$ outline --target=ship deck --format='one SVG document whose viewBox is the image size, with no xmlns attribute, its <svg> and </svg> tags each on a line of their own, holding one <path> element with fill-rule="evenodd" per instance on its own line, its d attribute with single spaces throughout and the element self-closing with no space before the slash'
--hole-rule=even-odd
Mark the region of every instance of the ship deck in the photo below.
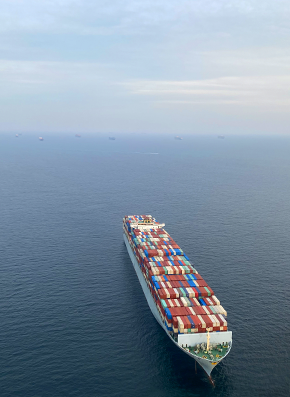
<svg viewBox="0 0 290 397">
<path fill-rule="evenodd" d="M 229 347 L 228 343 L 227 345 L 218 345 L 214 348 L 211 348 L 210 352 L 207 352 L 206 349 L 197 349 L 196 345 L 195 347 L 191 346 L 187 347 L 190 353 L 191 353 L 201 358 L 202 358 L 210 360 L 214 360 L 218 361 L 224 357 L 228 352 L 229 348 Z"/>
</svg>

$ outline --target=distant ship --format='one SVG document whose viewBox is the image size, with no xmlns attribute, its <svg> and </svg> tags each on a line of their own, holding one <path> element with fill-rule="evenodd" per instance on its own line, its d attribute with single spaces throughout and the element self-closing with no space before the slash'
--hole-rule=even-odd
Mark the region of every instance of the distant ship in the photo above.
<svg viewBox="0 0 290 397">
<path fill-rule="evenodd" d="M 18 137 L 18 134 L 16 134 L 15 137 Z"/>
<path fill-rule="evenodd" d="M 117 138 L 113 137 L 109 137 L 109 140 L 115 140 Z"/>
<path fill-rule="evenodd" d="M 182 140 L 184 138 L 177 136 L 175 136 L 175 139 L 178 140 Z"/>
<path fill-rule="evenodd" d="M 81 137 L 81 135 L 80 134 L 76 134 L 75 137 Z"/>
<path fill-rule="evenodd" d="M 220 139 L 224 139 L 226 137 L 223 135 L 218 135 L 219 140 Z"/>
<path fill-rule="evenodd" d="M 39 137 L 39 140 L 42 141 L 44 140 L 43 137 Z"/>
</svg>

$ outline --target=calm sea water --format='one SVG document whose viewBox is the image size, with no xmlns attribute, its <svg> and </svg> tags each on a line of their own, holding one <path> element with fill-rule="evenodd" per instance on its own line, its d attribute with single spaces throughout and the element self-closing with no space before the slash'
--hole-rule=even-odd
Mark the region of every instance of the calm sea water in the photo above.
<svg viewBox="0 0 290 397">
<path fill-rule="evenodd" d="M 1 221 L 0 236 L 0 397 L 121 396 L 183 397 L 188 396 L 288 396 L 290 369 L 289 359 L 290 343 L 289 324 L 290 244 L 290 137 L 227 137 L 223 141 L 214 137 L 185 137 L 183 141 L 175 141 L 172 136 L 136 135 L 118 135 L 116 141 L 109 141 L 107 135 L 84 135 L 80 138 L 68 135 L 47 135 L 41 143 L 36 136 L 27 134 L 17 137 L 4 133 L 0 137 L 0 217 Z M 126 250 L 122 237 L 122 217 L 126 214 L 150 213 L 166 223 L 166 229 L 180 245 L 215 292 L 228 312 L 229 327 L 233 332 L 233 347 L 231 353 L 212 373 L 216 386 L 212 387 L 201 369 L 195 374 L 195 362 L 174 346 L 151 314 Z"/>
</svg>

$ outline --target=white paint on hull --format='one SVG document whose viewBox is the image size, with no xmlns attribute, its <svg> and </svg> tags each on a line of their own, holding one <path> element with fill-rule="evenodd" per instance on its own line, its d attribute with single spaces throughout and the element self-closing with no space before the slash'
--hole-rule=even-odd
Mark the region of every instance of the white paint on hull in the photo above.
<svg viewBox="0 0 290 397">
<path fill-rule="evenodd" d="M 213 343 L 227 342 L 229 345 L 229 349 L 227 353 L 223 358 L 216 362 L 201 358 L 195 355 L 184 349 L 181 345 L 187 344 L 193 346 L 198 343 L 206 343 L 207 338 L 205 333 L 193 334 L 182 334 L 178 335 L 178 343 L 171 337 L 158 311 L 154 300 L 151 294 L 135 256 L 125 234 L 123 234 L 125 243 L 134 268 L 138 277 L 140 283 L 147 301 L 152 313 L 157 321 L 164 330 L 173 343 L 181 349 L 185 353 L 196 360 L 202 367 L 209 376 L 214 367 L 228 354 L 231 348 L 232 344 L 232 331 L 222 332 L 212 332 L 210 340 Z"/>
</svg>

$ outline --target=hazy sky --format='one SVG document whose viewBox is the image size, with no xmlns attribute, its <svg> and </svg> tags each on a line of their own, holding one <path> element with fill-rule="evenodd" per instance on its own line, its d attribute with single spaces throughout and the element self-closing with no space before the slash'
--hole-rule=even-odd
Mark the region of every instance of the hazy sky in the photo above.
<svg viewBox="0 0 290 397">
<path fill-rule="evenodd" d="M 68 132 L 167 132 L 180 135 L 188 133 L 209 134 L 223 133 L 230 134 L 290 134 L 290 0 L 93 0 L 0 0 L 0 131 Z"/>
</svg>

